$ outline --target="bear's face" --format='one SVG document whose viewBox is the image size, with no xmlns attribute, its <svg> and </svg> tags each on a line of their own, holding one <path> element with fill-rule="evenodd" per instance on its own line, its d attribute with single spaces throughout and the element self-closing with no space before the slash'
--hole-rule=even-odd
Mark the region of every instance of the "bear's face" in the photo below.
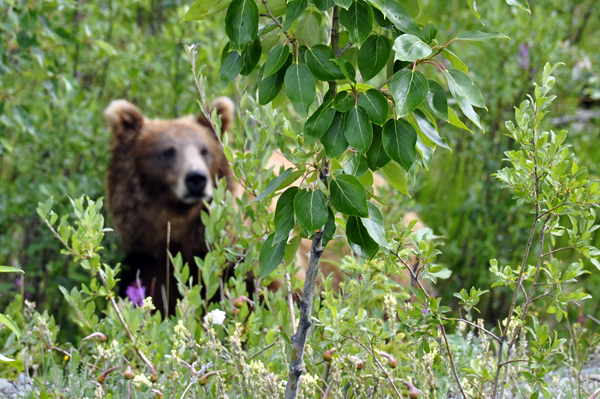
<svg viewBox="0 0 600 399">
<path fill-rule="evenodd" d="M 194 204 L 205 200 L 209 202 L 212 198 L 213 186 L 218 178 L 218 168 L 222 161 L 222 151 L 213 134 L 209 132 L 207 128 L 195 122 L 191 117 L 186 120 L 177 120 L 166 123 L 162 121 L 148 121 L 135 142 L 132 152 L 142 187 L 148 190 L 151 195 L 163 193 L 168 190 L 173 198 L 187 204 Z"/>
<path fill-rule="evenodd" d="M 171 120 L 148 120 L 136 106 L 124 100 L 116 100 L 108 107 L 105 113 L 112 127 L 114 137 L 113 150 L 113 158 L 117 156 L 128 159 L 140 183 L 139 187 L 150 198 L 162 199 L 172 203 L 193 205 L 205 201 L 210 202 L 212 198 L 213 188 L 219 178 L 224 177 L 228 168 L 221 145 L 210 123 L 203 117 L 187 117 Z M 224 131 L 231 125 L 234 110 L 233 103 L 228 98 L 221 98 L 216 100 L 213 106 L 221 117 Z"/>
</svg>

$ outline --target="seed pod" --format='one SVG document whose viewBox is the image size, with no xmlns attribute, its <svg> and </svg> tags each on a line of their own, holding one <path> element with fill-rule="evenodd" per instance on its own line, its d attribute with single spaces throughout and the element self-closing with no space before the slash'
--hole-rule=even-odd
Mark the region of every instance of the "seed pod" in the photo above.
<svg viewBox="0 0 600 399">
<path fill-rule="evenodd" d="M 127 379 L 133 379 L 134 377 L 132 370 L 130 365 L 128 365 L 124 373 L 124 377 Z"/>
<path fill-rule="evenodd" d="M 403 383 L 406 387 L 408 391 L 408 394 L 409 398 L 413 399 L 417 399 L 419 395 L 420 392 L 411 382 L 403 381 Z"/>
<path fill-rule="evenodd" d="M 358 357 L 357 356 L 349 355 L 348 358 L 349 359 L 353 362 L 356 368 L 360 370 L 361 369 L 364 367 L 364 361 Z"/>
<path fill-rule="evenodd" d="M 107 340 L 107 336 L 100 332 L 95 332 L 83 338 L 82 341 L 85 341 L 91 339 L 96 339 L 102 342 L 108 341 Z"/>
<path fill-rule="evenodd" d="M 119 368 L 117 367 L 113 367 L 108 369 L 103 372 L 98 376 L 97 381 L 102 384 L 105 383 L 107 378 L 108 374 L 117 369 Z"/>
<path fill-rule="evenodd" d="M 336 348 L 332 348 L 334 349 L 326 350 L 322 357 L 323 357 L 324 361 L 331 362 L 333 355 L 337 350 Z"/>
<path fill-rule="evenodd" d="M 387 359 L 388 363 L 388 365 L 392 368 L 396 368 L 398 364 L 397 360 L 392 356 L 384 352 L 379 352 L 379 355 Z"/>
</svg>

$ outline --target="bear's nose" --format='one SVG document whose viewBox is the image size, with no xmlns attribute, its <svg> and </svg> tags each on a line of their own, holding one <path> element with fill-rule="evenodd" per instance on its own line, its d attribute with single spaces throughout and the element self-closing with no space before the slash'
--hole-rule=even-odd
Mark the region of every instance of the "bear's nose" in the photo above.
<svg viewBox="0 0 600 399">
<path fill-rule="evenodd" d="M 205 173 L 200 171 L 192 171 L 188 172 L 185 178 L 185 183 L 190 195 L 191 196 L 201 197 L 204 193 L 204 190 L 206 186 L 207 181 L 207 177 Z"/>
</svg>

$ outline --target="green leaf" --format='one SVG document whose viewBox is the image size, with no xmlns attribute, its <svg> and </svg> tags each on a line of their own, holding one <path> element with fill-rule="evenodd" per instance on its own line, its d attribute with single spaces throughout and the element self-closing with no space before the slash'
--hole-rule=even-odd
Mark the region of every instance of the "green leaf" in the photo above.
<svg viewBox="0 0 600 399">
<path fill-rule="evenodd" d="M 441 119 L 448 121 L 448 113 L 447 98 L 446 93 L 443 87 L 437 82 L 432 80 L 428 80 L 428 92 L 426 98 L 427 104 L 433 113 Z"/>
<path fill-rule="evenodd" d="M 0 273 L 14 272 L 23 273 L 25 272 L 21 269 L 16 268 L 8 266 L 0 266 Z"/>
<path fill-rule="evenodd" d="M 401 119 L 390 119 L 383 127 L 383 139 L 384 149 L 390 158 L 399 163 L 407 172 L 415 161 L 415 149 L 417 137 L 417 133 L 410 123 Z"/>
<path fill-rule="evenodd" d="M 285 64 L 289 57 L 290 52 L 288 45 L 278 45 L 273 48 L 269 54 L 264 66 L 263 79 L 272 75 L 281 69 L 281 67 Z"/>
<path fill-rule="evenodd" d="M 192 4 L 189 9 L 184 16 L 181 22 L 190 21 L 195 21 L 204 19 L 210 9 L 214 6 L 220 2 L 220 0 L 195 0 Z"/>
<path fill-rule="evenodd" d="M 481 124 L 479 116 L 475 111 L 470 102 L 466 98 L 458 96 L 454 93 L 452 93 L 464 115 L 474 123 L 478 127 L 483 130 L 484 130 Z"/>
<path fill-rule="evenodd" d="M 382 247 L 388 248 L 388 243 L 386 237 L 384 224 L 383 217 L 380 211 L 374 203 L 367 202 L 369 214 L 369 218 L 360 218 L 369 235 L 374 241 Z"/>
<path fill-rule="evenodd" d="M 369 89 L 366 93 L 359 95 L 358 102 L 358 106 L 363 107 L 365 110 L 371 122 L 378 125 L 383 125 L 387 119 L 389 112 L 389 105 L 386 97 L 377 89 Z"/>
<path fill-rule="evenodd" d="M 340 112 L 344 113 L 349 111 L 354 105 L 355 98 L 354 94 L 346 91 L 340 91 L 335 97 L 332 105 L 334 109 Z"/>
<path fill-rule="evenodd" d="M 373 15 L 372 8 L 365 2 L 361 0 L 358 0 L 353 2 L 347 10 L 343 8 L 340 12 L 339 19 L 341 25 L 347 28 L 350 36 L 350 41 L 351 41 L 360 46 L 367 38 L 371 34 L 373 27 Z"/>
<path fill-rule="evenodd" d="M 481 21 L 481 18 L 479 13 L 477 10 L 477 4 L 475 0 L 466 0 L 471 10 L 478 20 Z"/>
<path fill-rule="evenodd" d="M 276 270 L 281 263 L 285 254 L 286 240 L 275 243 L 274 240 L 275 232 L 274 234 L 269 235 L 262 247 L 259 257 L 259 274 L 260 278 L 266 277 Z"/>
<path fill-rule="evenodd" d="M 316 6 L 319 11 L 326 11 L 333 7 L 336 3 L 332 0 L 313 0 L 313 4 Z"/>
<path fill-rule="evenodd" d="M 368 217 L 367 199 L 367 195 L 363 185 L 359 182 L 357 178 L 351 175 L 343 174 L 336 177 L 331 175 L 330 182 L 331 203 L 335 208 L 336 210 L 346 215 L 364 217 Z"/>
<path fill-rule="evenodd" d="M 334 62 L 339 66 L 341 70 L 344 75 L 344 77 L 354 83 L 356 83 L 356 72 L 352 63 L 347 60 L 343 58 L 336 58 L 332 61 Z"/>
<path fill-rule="evenodd" d="M 506 0 L 507 4 L 511 5 L 516 6 L 530 13 L 531 15 L 531 13 L 528 2 L 527 0 Z"/>
<path fill-rule="evenodd" d="M 107 42 L 103 40 L 96 40 L 95 42 L 106 55 L 111 56 L 116 56 L 118 53 L 116 49 L 110 44 Z"/>
<path fill-rule="evenodd" d="M 367 230 L 360 219 L 354 216 L 350 216 L 346 225 L 346 236 L 354 252 L 361 257 L 369 259 L 376 255 L 379 249 L 379 245 L 371 238 Z"/>
<path fill-rule="evenodd" d="M 328 219 L 324 227 L 324 231 L 322 245 L 324 248 L 333 237 L 334 235 L 336 230 L 335 217 L 332 210 L 329 207 L 328 212 Z"/>
<path fill-rule="evenodd" d="M 274 100 L 277 96 L 283 87 L 284 79 L 287 68 L 281 67 L 278 72 L 274 74 L 262 79 L 259 83 L 258 87 L 259 91 L 259 104 L 265 105 Z"/>
<path fill-rule="evenodd" d="M 9 328 L 14 333 L 17 338 L 17 340 L 20 336 L 20 332 L 18 327 L 14 321 L 8 316 L 4 314 L 0 313 L 0 323 L 3 324 Z"/>
<path fill-rule="evenodd" d="M 276 190 L 281 182 L 283 182 L 292 172 L 294 168 L 288 168 L 282 173 L 271 181 L 259 195 L 254 199 L 251 202 L 259 201 L 265 198 Z"/>
<path fill-rule="evenodd" d="M 468 69 L 467 65 L 462 62 L 459 57 L 454 54 L 454 53 L 447 49 L 443 49 L 441 54 L 451 63 L 454 68 L 461 71 L 465 73 L 468 73 Z"/>
<path fill-rule="evenodd" d="M 382 13 L 385 17 L 393 23 L 396 28 L 403 32 L 419 33 L 420 29 L 405 8 L 395 0 L 370 0 L 371 4 L 375 5 Z"/>
<path fill-rule="evenodd" d="M 412 62 L 429 56 L 432 52 L 432 48 L 426 43 L 418 37 L 411 34 L 403 34 L 394 41 L 393 49 L 395 53 L 395 59 Z"/>
<path fill-rule="evenodd" d="M 366 157 L 358 153 L 354 153 L 354 155 L 344 164 L 343 169 L 345 174 L 356 176 L 354 177 L 359 178 L 363 175 L 368 171 L 368 166 L 367 162 Z"/>
<path fill-rule="evenodd" d="M 343 154 L 347 150 L 349 145 L 344 134 L 344 114 L 337 111 L 329 128 L 325 134 L 320 140 L 324 147 L 328 158 L 335 158 Z"/>
<path fill-rule="evenodd" d="M 357 65 L 365 83 L 377 75 L 387 63 L 391 53 L 392 46 L 390 40 L 384 36 L 374 34 L 368 37 L 366 41 L 362 45 L 358 51 L 357 56 Z"/>
<path fill-rule="evenodd" d="M 242 58 L 242 67 L 240 73 L 243 76 L 247 76 L 254 71 L 260 60 L 262 52 L 262 47 L 261 42 L 259 37 L 257 36 L 255 41 L 251 44 L 245 47 L 241 54 Z"/>
<path fill-rule="evenodd" d="M 282 193 L 277 202 L 274 219 L 275 231 L 275 235 L 273 239 L 273 243 L 277 243 L 283 240 L 287 240 L 289 236 L 289 232 L 294 228 L 294 199 L 298 191 L 298 187 L 291 187 Z"/>
<path fill-rule="evenodd" d="M 304 126 L 305 145 L 309 145 L 322 138 L 331 125 L 335 115 L 336 110 L 331 107 L 333 100 L 330 100 L 323 103 L 308 119 Z"/>
<path fill-rule="evenodd" d="M 286 15 L 282 30 L 283 29 L 285 31 L 289 29 L 293 23 L 306 9 L 308 5 L 308 0 L 292 0 L 287 2 L 286 7 Z"/>
<path fill-rule="evenodd" d="M 294 63 L 286 70 L 284 81 L 285 85 L 285 91 L 287 96 L 298 113 L 304 118 L 307 116 L 309 106 L 314 102 L 316 95 L 316 90 L 314 78 L 306 64 Z"/>
<path fill-rule="evenodd" d="M 395 106 L 397 117 L 404 117 L 411 113 L 426 99 L 428 91 L 428 82 L 425 76 L 420 71 L 406 70 L 397 71 L 388 85 L 390 91 L 395 101 Z"/>
<path fill-rule="evenodd" d="M 298 251 L 298 249 L 302 241 L 302 237 L 298 235 L 291 238 L 285 248 L 284 256 L 284 260 L 288 265 L 292 263 L 296 258 Z"/>
<path fill-rule="evenodd" d="M 456 97 L 461 97 L 465 99 L 474 106 L 481 108 L 486 108 L 485 103 L 480 90 L 464 72 L 455 69 L 451 69 L 444 72 L 448 82 L 450 90 L 455 99 L 459 99 Z"/>
<path fill-rule="evenodd" d="M 429 23 L 423 27 L 422 32 L 424 40 L 429 44 L 430 43 L 437 37 L 438 30 L 436 26 L 430 22 L 431 23 Z"/>
<path fill-rule="evenodd" d="M 303 189 L 298 191 L 294 201 L 294 206 L 296 218 L 301 227 L 310 232 L 316 231 L 322 228 L 328 220 L 328 210 L 326 202 L 322 192 L 319 190 L 307 190 Z"/>
<path fill-rule="evenodd" d="M 407 188 L 407 174 L 404 169 L 399 166 L 396 162 L 390 162 L 380 169 L 383 172 L 391 186 L 404 194 L 409 195 Z"/>
<path fill-rule="evenodd" d="M 320 22 L 322 18 L 320 13 L 315 11 L 313 12 L 306 12 L 298 18 L 296 25 L 296 29 L 294 32 L 295 38 L 304 40 L 308 46 L 313 46 L 321 43 L 321 33 Z"/>
<path fill-rule="evenodd" d="M 226 54 L 223 59 L 219 71 L 219 76 L 222 88 L 227 87 L 238 75 L 241 71 L 243 66 L 243 62 L 242 57 L 237 51 L 231 51 Z"/>
<path fill-rule="evenodd" d="M 414 111 L 415 119 L 422 133 L 430 140 L 435 144 L 447 149 L 451 149 L 450 148 L 443 138 L 440 137 L 438 132 L 435 126 L 431 120 L 427 117 L 423 111 L 418 109 Z"/>
<path fill-rule="evenodd" d="M 307 64 L 312 74 L 318 79 L 324 81 L 330 81 L 340 79 L 344 79 L 345 76 L 339 66 L 332 60 L 335 59 L 335 54 L 331 48 L 323 44 L 319 44 L 307 50 L 305 55 Z"/>
<path fill-rule="evenodd" d="M 366 154 L 367 162 L 369 167 L 372 171 L 376 171 L 390 162 L 391 158 L 386 153 L 384 148 L 383 141 L 382 128 L 378 126 L 374 126 L 373 131 L 373 138 L 372 143 L 369 149 Z"/>
<path fill-rule="evenodd" d="M 420 6 L 418 1 L 416 0 L 398 0 L 398 1 L 406 10 L 413 18 L 417 18 L 420 12 Z"/>
<path fill-rule="evenodd" d="M 348 143 L 356 149 L 360 153 L 364 154 L 369 148 L 371 144 L 373 135 L 372 127 L 367 113 L 362 107 L 358 106 L 350 109 L 345 117 L 345 123 L 344 134 Z"/>
<path fill-rule="evenodd" d="M 0 355 L 0 363 L 10 364 L 11 366 L 16 367 L 19 372 L 21 372 L 24 370 L 24 366 L 22 362 L 18 360 L 9 358 L 1 354 Z"/>
<path fill-rule="evenodd" d="M 257 6 L 254 0 L 232 0 L 227 10 L 225 20 L 225 31 L 230 40 L 233 50 L 241 50 L 247 45 L 253 42 L 257 36 L 259 20 L 259 14 Z"/>
<path fill-rule="evenodd" d="M 466 130 L 472 133 L 473 133 L 458 117 L 456 113 L 453 109 L 449 108 L 448 107 L 448 111 L 449 117 L 448 122 L 453 125 L 464 130 Z"/>
<path fill-rule="evenodd" d="M 460 33 L 454 40 L 469 41 L 484 41 L 492 39 L 510 39 L 509 37 L 499 32 L 489 33 L 482 32 L 477 30 L 472 30 L 474 31 L 469 31 Z M 509 1 L 511 0 L 506 0 Z"/>
<path fill-rule="evenodd" d="M 354 0 L 334 0 L 334 3 L 344 9 L 347 9 L 352 5 L 353 1 Z"/>
</svg>

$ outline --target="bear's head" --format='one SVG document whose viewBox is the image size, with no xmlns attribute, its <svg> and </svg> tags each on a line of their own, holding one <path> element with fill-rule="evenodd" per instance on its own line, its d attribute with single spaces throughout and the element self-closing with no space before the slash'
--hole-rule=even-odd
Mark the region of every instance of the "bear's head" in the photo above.
<svg viewBox="0 0 600 399">
<path fill-rule="evenodd" d="M 190 205 L 212 200 L 212 191 L 218 179 L 229 176 L 230 170 L 212 123 L 203 115 L 195 118 L 191 116 L 171 120 L 147 119 L 136 106 L 125 100 L 117 100 L 112 102 L 106 110 L 105 114 L 111 126 L 113 135 L 113 158 L 129 159 L 135 174 L 139 179 L 139 187 L 150 197 L 166 198 L 171 202 Z M 235 108 L 232 101 L 226 97 L 220 97 L 215 100 L 212 106 L 221 118 L 223 131 L 228 130 L 233 122 Z"/>
</svg>

